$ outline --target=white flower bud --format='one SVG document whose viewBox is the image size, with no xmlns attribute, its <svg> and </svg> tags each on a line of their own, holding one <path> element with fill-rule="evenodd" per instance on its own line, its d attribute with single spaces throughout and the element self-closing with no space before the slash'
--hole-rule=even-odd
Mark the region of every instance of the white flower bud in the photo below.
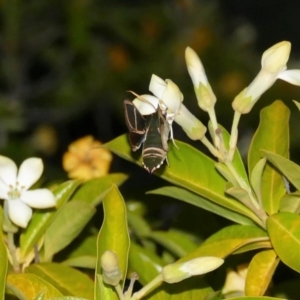
<svg viewBox="0 0 300 300">
<path fill-rule="evenodd" d="M 207 130 L 207 129 L 190 111 L 182 104 L 179 112 L 180 113 L 175 116 L 175 122 L 180 125 L 185 132 L 188 136 L 190 138 L 193 140 L 201 140 L 205 134 Z"/>
<path fill-rule="evenodd" d="M 232 104 L 233 109 L 241 114 L 245 114 L 251 111 L 251 110 L 254 105 L 264 92 L 270 88 L 274 84 L 277 79 L 281 79 L 295 85 L 300 85 L 300 70 L 286 70 L 286 64 L 289 58 L 291 46 L 290 42 L 284 41 L 279 43 L 278 43 L 273 46 L 265 51 L 262 57 L 262 62 L 261 60 L 262 67 L 260 71 L 251 84 L 236 96 Z"/>
<path fill-rule="evenodd" d="M 168 283 L 174 283 L 179 282 L 192 276 L 204 274 L 214 270 L 223 264 L 224 260 L 220 258 L 207 256 L 208 257 L 199 257 L 183 263 L 176 263 L 168 265 L 163 268 L 161 273 L 164 281 Z"/>
<path fill-rule="evenodd" d="M 118 256 L 112 251 L 108 250 L 106 251 L 105 251 L 101 257 L 101 265 L 102 269 L 103 281 L 108 284 L 115 286 L 119 284 L 120 280 L 122 279 L 122 275 L 119 267 Z"/>
</svg>

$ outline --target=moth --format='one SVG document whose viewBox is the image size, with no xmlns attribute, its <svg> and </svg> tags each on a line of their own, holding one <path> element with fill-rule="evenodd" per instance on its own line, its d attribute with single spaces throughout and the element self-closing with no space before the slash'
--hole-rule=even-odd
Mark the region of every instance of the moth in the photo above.
<svg viewBox="0 0 300 300">
<path fill-rule="evenodd" d="M 144 168 L 150 173 L 152 173 L 162 165 L 165 160 L 167 160 L 167 153 L 169 149 L 168 142 L 170 131 L 170 126 L 167 121 L 165 115 L 159 107 L 158 107 L 154 113 L 146 116 L 142 115 L 134 104 L 129 100 L 124 100 L 125 119 L 129 132 L 129 141 L 133 151 L 138 150 L 143 143 L 142 155 Z"/>
</svg>

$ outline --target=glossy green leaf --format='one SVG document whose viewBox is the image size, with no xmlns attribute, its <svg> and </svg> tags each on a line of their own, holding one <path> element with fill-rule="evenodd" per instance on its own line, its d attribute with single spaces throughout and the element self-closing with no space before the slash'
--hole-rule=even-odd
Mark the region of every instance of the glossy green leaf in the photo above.
<svg viewBox="0 0 300 300">
<path fill-rule="evenodd" d="M 25 258 L 32 250 L 35 244 L 39 243 L 38 242 L 44 234 L 46 230 L 51 223 L 55 217 L 57 210 L 53 209 L 46 209 L 44 210 L 36 210 L 33 214 L 33 216 L 28 226 L 22 233 L 20 237 L 21 259 L 22 260 L 26 259 Z M 57 200 L 57 209 L 59 209 L 65 203 L 66 203 L 79 185 L 81 181 L 74 180 L 65 182 L 57 187 L 53 192 Z"/>
<path fill-rule="evenodd" d="M 177 257 L 181 257 L 192 251 L 194 251 L 197 247 L 197 245 L 193 242 L 190 239 L 187 235 L 182 232 L 178 231 L 178 230 L 171 229 L 167 231 L 152 231 L 149 235 L 149 237 L 164 247 L 172 253 L 176 255 Z"/>
<path fill-rule="evenodd" d="M 31 300 L 35 298 L 44 290 L 44 295 L 45 299 L 49 299 L 64 296 L 55 287 L 48 282 L 38 276 L 31 274 L 8 274 L 7 279 L 7 288 L 13 292 L 20 300 Z"/>
<path fill-rule="evenodd" d="M 62 295 L 76 296 L 92 300 L 94 292 L 94 284 L 92 279 L 91 279 L 85 274 L 77 270 L 67 266 L 61 264 L 55 263 L 43 263 L 41 264 L 34 264 L 26 268 L 26 273 L 34 274 L 49 283 L 57 289 Z"/>
<path fill-rule="evenodd" d="M 253 297 L 251 296 L 246 296 L 244 297 L 239 297 L 229 298 L 232 300 L 280 300 L 279 298 L 260 296 Z"/>
<path fill-rule="evenodd" d="M 259 127 L 253 137 L 248 155 L 248 166 L 251 178 L 253 169 L 261 158 L 260 150 L 263 149 L 279 154 L 287 158 L 289 157 L 289 124 L 288 126 L 290 112 L 288 108 L 284 105 L 282 101 L 277 100 L 273 104 L 261 110 Z M 262 200 L 264 208 L 269 215 L 276 213 L 278 210 L 281 197 L 286 193 L 282 176 L 274 167 L 267 164 L 264 170 L 262 180 Z"/>
<path fill-rule="evenodd" d="M 171 197 L 185 202 L 196 206 L 202 208 L 218 215 L 228 219 L 239 224 L 246 225 L 254 225 L 255 223 L 250 219 L 241 214 L 235 212 L 217 204 L 202 197 L 194 193 L 182 188 L 173 186 L 166 186 L 149 192 L 147 193 L 153 194 L 157 194 Z"/>
<path fill-rule="evenodd" d="M 62 262 L 63 264 L 71 267 L 84 268 L 91 269 L 95 269 L 96 267 L 97 260 L 96 256 L 79 256 L 81 257 L 77 257 L 69 258 L 67 259 Z"/>
<path fill-rule="evenodd" d="M 300 166 L 296 164 L 288 159 L 280 155 L 267 151 L 262 150 L 264 151 L 261 151 L 266 158 L 283 174 L 288 180 L 290 182 L 295 186 L 297 190 L 300 190 L 300 178 L 299 174 L 300 170 Z"/>
<path fill-rule="evenodd" d="M 279 260 L 274 250 L 272 249 L 270 250 L 262 251 L 256 254 L 251 261 L 249 265 L 247 274 L 246 278 L 245 291 L 246 296 L 263 296 L 269 285 L 271 281 L 276 268 L 279 262 Z"/>
<path fill-rule="evenodd" d="M 96 212 L 96 210 L 93 205 L 82 201 L 71 201 L 67 203 L 60 209 L 55 218 L 45 233 L 44 240 L 44 258 L 47 262 L 54 254 L 58 252 L 64 248 L 78 236 L 78 235 Z"/>
<path fill-rule="evenodd" d="M 179 141 L 175 141 L 180 150 L 176 149 L 170 142 L 170 150 L 168 154 L 169 167 L 162 167 L 155 172 L 155 174 L 176 185 L 181 186 L 214 202 L 229 209 L 242 214 L 252 219 L 258 224 L 262 224 L 261 222 L 253 212 L 237 201 L 224 194 L 224 187 L 226 182 L 222 176 L 218 172 L 215 168 L 215 162 L 206 155 L 187 144 Z M 123 135 L 104 145 L 110 150 L 116 154 L 126 159 L 137 163 L 141 166 L 141 162 L 134 159 L 126 135 Z"/>
<path fill-rule="evenodd" d="M 269 217 L 267 221 L 267 229 L 273 246 L 277 254 L 282 261 L 291 268 L 300 273 L 300 262 L 299 258 L 300 248 L 300 216 L 292 213 L 286 212 L 280 212 Z"/>
<path fill-rule="evenodd" d="M 223 177 L 234 186 L 238 187 L 239 185 L 239 184 L 236 179 L 225 164 L 221 163 L 215 163 L 215 166 L 216 168 Z"/>
<path fill-rule="evenodd" d="M 80 187 L 73 196 L 72 200 L 84 201 L 94 205 L 95 206 L 99 204 L 102 200 L 106 194 L 111 188 L 112 184 L 114 184 L 118 186 L 122 184 L 128 177 L 128 175 L 121 173 L 113 173 L 102 177 L 89 180 L 80 186 Z"/>
<path fill-rule="evenodd" d="M 236 225 L 232 225 L 224 228 L 219 231 L 210 237 L 201 244 L 197 249 L 186 256 L 186 259 L 190 259 L 195 258 L 201 256 L 214 256 L 218 257 L 223 258 L 238 250 L 241 247 L 254 242 L 260 241 L 264 241 L 268 240 L 267 233 L 263 230 L 255 226 Z"/>
<path fill-rule="evenodd" d="M 133 242 L 132 241 L 130 247 L 128 265 L 130 272 L 136 272 L 139 277 L 139 281 L 142 285 L 146 285 L 148 283 L 160 273 L 163 266 L 163 262 L 154 252 L 144 248 Z"/>
<path fill-rule="evenodd" d="M 129 235 L 127 226 L 126 207 L 123 199 L 117 187 L 113 185 L 110 191 L 105 196 L 103 200 L 104 220 L 98 235 L 97 244 L 97 258 L 95 294 L 95 299 L 113 299 L 118 300 L 118 297 L 115 291 L 111 286 L 104 284 L 102 280 L 99 280 L 99 274 L 101 276 L 102 271 L 101 266 L 101 257 L 104 252 L 108 250 L 113 251 L 118 257 L 120 270 L 124 277 L 122 280 L 121 285 L 123 286 L 127 272 L 127 266 L 129 247 Z"/>
<path fill-rule="evenodd" d="M 279 210 L 283 212 L 291 212 L 297 214 L 299 214 L 300 212 L 300 192 L 294 192 L 296 193 L 292 193 L 284 195 L 281 200 Z"/>
<path fill-rule="evenodd" d="M 134 233 L 136 236 L 141 238 L 149 236 L 150 232 L 151 232 L 151 228 L 142 216 L 134 213 L 127 212 L 128 219 L 128 223 L 130 228 Z"/>
<path fill-rule="evenodd" d="M 264 239 L 250 243 L 240 247 L 240 248 L 233 252 L 233 254 L 238 254 L 255 250 L 262 249 L 271 249 L 273 248 L 270 240 L 266 238 L 267 239 Z"/>
<path fill-rule="evenodd" d="M 246 171 L 244 163 L 238 149 L 236 147 L 232 162 L 232 164 L 235 170 L 244 183 L 246 183 L 249 188 L 250 188 L 250 186 L 247 172 Z M 228 150 L 229 148 L 230 134 L 228 133 L 226 129 L 219 124 L 219 128 L 222 130 L 222 134 L 224 142 Z"/>
<path fill-rule="evenodd" d="M 97 236 L 90 236 L 82 240 L 78 243 L 76 243 L 76 247 L 69 253 L 67 259 L 62 263 L 69 266 L 85 268 L 95 269 L 96 265 L 97 257 L 97 250 L 96 246 L 97 242 Z"/>
<path fill-rule="evenodd" d="M 50 300 L 87 300 L 89 299 L 79 297 L 65 296 L 61 297 L 58 297 L 57 299 L 57 297 L 49 299 Z"/>
<path fill-rule="evenodd" d="M 251 177 L 250 179 L 251 185 L 254 191 L 259 203 L 262 203 L 262 193 L 261 189 L 263 172 L 266 164 L 266 160 L 265 158 L 261 158 L 254 167 L 251 173 Z"/>
<path fill-rule="evenodd" d="M 205 283 L 204 279 L 198 276 L 197 276 L 184 280 L 178 283 L 174 284 L 163 283 L 160 287 L 153 291 L 149 300 L 181 300 L 185 299 L 192 300 L 205 300 L 207 296 L 213 292 L 213 289 Z M 147 299 L 149 298 L 144 298 Z"/>
<path fill-rule="evenodd" d="M 8 262 L 7 249 L 5 244 L 4 237 L 2 230 L 2 226 L 1 225 L 0 232 L 0 299 L 4 299 L 5 291 L 6 276 L 7 274 Z M 0 224 L 2 224 L 3 212 L 3 210 L 1 206 L 0 207 Z"/>
</svg>

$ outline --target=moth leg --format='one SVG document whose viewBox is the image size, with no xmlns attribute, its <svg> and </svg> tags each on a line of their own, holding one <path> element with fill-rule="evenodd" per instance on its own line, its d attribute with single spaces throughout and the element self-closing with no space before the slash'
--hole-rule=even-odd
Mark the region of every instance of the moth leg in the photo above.
<svg viewBox="0 0 300 300">
<path fill-rule="evenodd" d="M 175 147 L 179 150 L 179 148 L 176 144 L 173 136 L 173 130 L 171 125 L 169 123 L 170 138 L 172 141 Z"/>
</svg>

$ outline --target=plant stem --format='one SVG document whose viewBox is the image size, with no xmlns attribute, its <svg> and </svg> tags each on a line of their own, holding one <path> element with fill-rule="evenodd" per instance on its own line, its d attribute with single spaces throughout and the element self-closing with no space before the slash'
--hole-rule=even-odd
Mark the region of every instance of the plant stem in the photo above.
<svg viewBox="0 0 300 300">
<path fill-rule="evenodd" d="M 131 299 L 132 300 L 138 300 L 140 299 L 152 290 L 157 286 L 163 282 L 163 279 L 161 274 L 160 274 L 156 277 L 150 282 L 140 290 L 133 295 Z"/>
<path fill-rule="evenodd" d="M 236 111 L 235 111 L 232 125 L 230 139 L 229 143 L 229 147 L 228 160 L 232 162 L 233 158 L 235 151 L 236 146 L 238 137 L 238 126 L 241 115 L 242 114 Z"/>
</svg>

